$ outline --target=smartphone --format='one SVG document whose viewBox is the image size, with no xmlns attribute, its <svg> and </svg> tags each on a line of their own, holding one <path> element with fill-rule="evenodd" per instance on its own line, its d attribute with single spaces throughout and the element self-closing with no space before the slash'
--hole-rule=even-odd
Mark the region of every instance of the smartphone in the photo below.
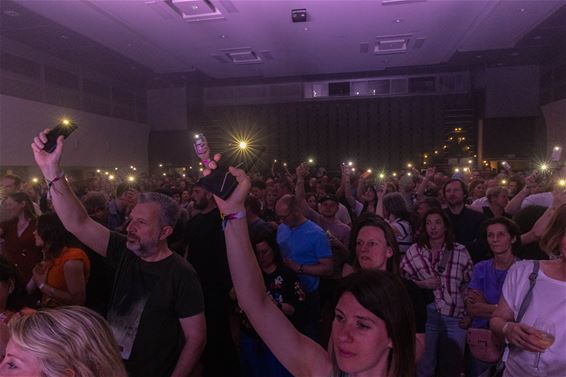
<svg viewBox="0 0 566 377">
<path fill-rule="evenodd" d="M 504 169 L 507 170 L 511 170 L 511 166 L 507 161 L 503 161 L 501 164 Z"/>
<path fill-rule="evenodd" d="M 58 137 L 62 135 L 66 139 L 71 133 L 75 131 L 78 127 L 75 123 L 69 122 L 62 122 L 50 131 L 47 135 L 47 141 L 44 146 L 43 150 L 49 153 L 51 153 L 56 149 Z"/>
<path fill-rule="evenodd" d="M 237 187 L 238 183 L 235 177 L 229 173 L 228 169 L 222 166 L 218 166 L 216 169 L 212 170 L 211 174 L 203 177 L 199 180 L 205 188 L 208 191 L 224 200 L 228 198 Z M 250 170 L 254 166 L 265 150 L 265 146 L 258 151 L 258 152 L 254 158 L 248 166 L 244 166 L 243 162 L 234 166 L 246 170 Z"/>
</svg>

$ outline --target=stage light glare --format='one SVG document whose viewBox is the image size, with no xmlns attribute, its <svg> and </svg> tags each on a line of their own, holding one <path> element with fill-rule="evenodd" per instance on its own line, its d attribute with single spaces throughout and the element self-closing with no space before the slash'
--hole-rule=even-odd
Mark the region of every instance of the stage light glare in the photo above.
<svg viewBox="0 0 566 377">
<path fill-rule="evenodd" d="M 460 171 L 460 169 L 458 168 L 454 168 L 454 172 L 457 173 L 461 172 Z"/>
<path fill-rule="evenodd" d="M 309 157 L 308 162 L 309 164 L 313 164 L 314 163 L 314 159 L 310 158 Z"/>
<path fill-rule="evenodd" d="M 562 178 L 558 180 L 558 185 L 561 187 L 566 187 L 566 179 Z"/>
<path fill-rule="evenodd" d="M 105 175 L 109 175 L 109 172 L 107 171 L 104 172 Z"/>
<path fill-rule="evenodd" d="M 37 177 L 33 177 L 32 180 L 33 183 L 38 183 L 39 181 Z"/>
<path fill-rule="evenodd" d="M 503 179 L 502 181 L 501 179 L 501 184 L 504 185 L 508 184 L 507 183 L 507 180 Z"/>
<path fill-rule="evenodd" d="M 101 173 L 101 170 L 100 169 L 96 169 L 96 173 Z"/>
<path fill-rule="evenodd" d="M 544 172 L 544 171 L 548 170 L 548 165 L 546 163 L 542 163 L 540 166 L 540 170 Z"/>
<path fill-rule="evenodd" d="M 249 144 L 245 141 L 239 141 L 238 145 L 239 149 L 243 150 L 247 149 L 248 145 Z"/>
<path fill-rule="evenodd" d="M 63 120 L 62 118 L 62 124 L 68 126 L 66 125 L 70 125 L 70 123 L 71 123 L 69 119 L 64 118 Z"/>
<path fill-rule="evenodd" d="M 556 151 L 558 151 L 562 148 L 559 146 L 555 146 L 554 149 Z"/>
<path fill-rule="evenodd" d="M 380 179 L 382 179 L 386 176 L 385 175 L 384 173 L 380 173 L 379 176 Z"/>
<path fill-rule="evenodd" d="M 108 178 L 111 182 L 112 181 L 115 179 L 115 176 L 113 175 L 109 175 Z"/>
<path fill-rule="evenodd" d="M 412 163 L 407 163 L 407 168 L 412 168 L 413 167 Z"/>
<path fill-rule="evenodd" d="M 395 173 L 394 171 L 392 174 L 393 177 L 396 177 L 397 175 L 396 171 Z"/>
<path fill-rule="evenodd" d="M 367 169 L 367 173 L 371 173 L 370 174 L 372 173 L 372 169 Z"/>
<path fill-rule="evenodd" d="M 133 182 L 135 181 L 135 177 L 131 175 L 130 176 L 129 175 L 127 179 L 129 182 Z"/>
<path fill-rule="evenodd" d="M 167 176 L 167 174 L 166 173 L 162 173 L 162 176 Z"/>
<path fill-rule="evenodd" d="M 161 168 L 163 167 L 163 164 L 160 163 L 158 166 Z"/>
<path fill-rule="evenodd" d="M 348 161 L 348 166 L 352 166 L 353 164 L 353 162 L 352 161 Z"/>
<path fill-rule="evenodd" d="M 408 177 L 412 176 L 412 174 L 410 171 L 408 174 L 407 172 L 407 176 L 410 176 Z"/>
</svg>

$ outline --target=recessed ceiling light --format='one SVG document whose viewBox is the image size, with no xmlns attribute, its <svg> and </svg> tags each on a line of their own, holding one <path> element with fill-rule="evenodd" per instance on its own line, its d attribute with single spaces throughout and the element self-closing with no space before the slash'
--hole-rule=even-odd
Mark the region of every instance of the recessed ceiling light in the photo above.
<svg viewBox="0 0 566 377">
<path fill-rule="evenodd" d="M 20 13 L 14 10 L 9 9 L 4 11 L 4 14 L 11 17 L 16 17 L 20 16 Z"/>
<path fill-rule="evenodd" d="M 394 22 L 396 23 L 400 23 L 404 21 L 401 19 L 395 19 Z"/>
<path fill-rule="evenodd" d="M 533 39 L 534 40 L 541 40 L 542 38 L 542 36 L 540 35 L 536 35 L 538 36 L 534 36 Z"/>
<path fill-rule="evenodd" d="M 308 31 L 309 29 L 310 28 L 306 27 L 305 26 L 304 31 Z"/>
<path fill-rule="evenodd" d="M 521 8 L 519 9 L 521 13 L 523 13 L 527 10 L 525 8 Z"/>
<path fill-rule="evenodd" d="M 227 39 L 228 37 L 227 35 L 223 34 L 219 35 L 217 35 L 218 38 L 223 39 Z"/>
<path fill-rule="evenodd" d="M 68 40 L 69 38 L 69 36 L 65 35 L 61 35 L 60 38 L 64 40 Z"/>
<path fill-rule="evenodd" d="M 481 59 L 483 57 L 481 55 L 477 55 L 475 56 L 477 59 Z"/>
</svg>

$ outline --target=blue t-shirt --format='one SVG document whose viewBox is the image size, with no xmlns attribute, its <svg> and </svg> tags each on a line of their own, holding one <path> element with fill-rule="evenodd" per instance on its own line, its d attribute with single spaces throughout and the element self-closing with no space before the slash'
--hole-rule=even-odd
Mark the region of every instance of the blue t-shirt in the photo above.
<svg viewBox="0 0 566 377">
<path fill-rule="evenodd" d="M 495 269 L 493 258 L 477 263 L 474 267 L 472 280 L 469 284 L 469 289 L 474 289 L 480 291 L 483 295 L 487 303 L 494 305 L 498 303 L 502 293 L 502 288 L 508 270 L 499 270 Z M 473 317 L 472 328 L 489 328 L 489 318 Z"/>
<path fill-rule="evenodd" d="M 299 264 L 308 265 L 318 264 L 321 259 L 333 257 L 329 241 L 325 233 L 320 227 L 310 220 L 307 220 L 297 227 L 291 228 L 284 224 L 280 225 L 277 232 L 277 239 L 283 258 L 288 258 Z M 298 274 L 299 278 L 304 288 L 305 292 L 311 293 L 317 290 L 319 285 L 319 277 L 305 274 Z"/>
</svg>

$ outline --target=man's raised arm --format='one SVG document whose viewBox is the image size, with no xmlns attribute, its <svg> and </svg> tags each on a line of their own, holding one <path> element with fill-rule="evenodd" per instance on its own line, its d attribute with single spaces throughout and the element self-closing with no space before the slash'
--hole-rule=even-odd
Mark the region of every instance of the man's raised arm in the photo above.
<svg viewBox="0 0 566 377">
<path fill-rule="evenodd" d="M 76 236 L 80 241 L 93 250 L 101 255 L 105 256 L 110 235 L 110 231 L 90 218 L 79 200 L 71 189 L 64 175 L 64 173 L 60 165 L 60 161 L 63 149 L 63 138 L 61 135 L 57 141 L 57 147 L 51 154 L 43 150 L 47 139 L 46 134 L 51 130 L 47 129 L 38 134 L 34 139 L 31 145 L 34 155 L 35 161 L 41 170 L 48 185 L 48 190 L 55 210 L 67 230 Z"/>
</svg>

